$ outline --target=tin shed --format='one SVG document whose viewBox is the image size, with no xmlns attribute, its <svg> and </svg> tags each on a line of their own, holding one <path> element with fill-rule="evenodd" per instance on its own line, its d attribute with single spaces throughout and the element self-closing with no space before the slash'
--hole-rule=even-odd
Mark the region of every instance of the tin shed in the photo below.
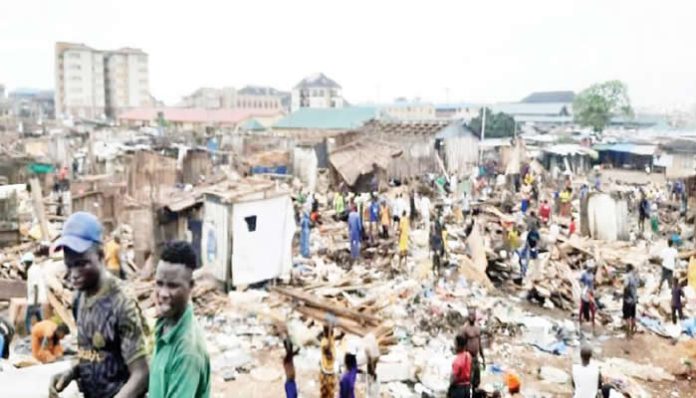
<svg viewBox="0 0 696 398">
<path fill-rule="evenodd" d="M 216 278 L 225 283 L 227 287 L 245 285 L 255 283 L 289 274 L 292 260 L 292 240 L 296 229 L 293 214 L 293 209 L 289 191 L 279 188 L 276 182 L 264 179 L 249 178 L 232 183 L 224 183 L 212 187 L 204 193 L 204 210 L 201 241 L 202 249 L 202 265 L 209 268 Z"/>
</svg>

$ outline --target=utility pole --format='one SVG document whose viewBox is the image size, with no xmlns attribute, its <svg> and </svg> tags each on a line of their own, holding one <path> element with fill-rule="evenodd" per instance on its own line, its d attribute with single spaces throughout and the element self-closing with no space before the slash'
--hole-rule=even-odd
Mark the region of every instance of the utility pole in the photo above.
<svg viewBox="0 0 696 398">
<path fill-rule="evenodd" d="M 482 109 L 482 114 L 483 112 L 482 118 L 481 135 L 480 139 L 479 152 L 479 165 L 483 164 L 482 163 L 483 153 L 483 143 L 485 139 L 486 119 L 486 109 L 485 105 Z"/>
</svg>

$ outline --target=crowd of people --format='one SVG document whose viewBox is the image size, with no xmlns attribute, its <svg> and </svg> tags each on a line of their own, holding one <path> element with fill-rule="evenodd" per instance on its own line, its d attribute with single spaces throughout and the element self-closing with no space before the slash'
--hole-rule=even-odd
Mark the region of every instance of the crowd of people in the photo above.
<svg viewBox="0 0 696 398">
<path fill-rule="evenodd" d="M 77 326 L 77 364 L 65 373 L 54 376 L 49 395 L 55 397 L 74 380 L 85 397 L 209 397 L 211 387 L 211 369 L 204 338 L 193 313 L 190 297 L 194 283 L 192 273 L 198 263 L 194 249 L 187 242 L 170 242 L 163 248 L 155 273 L 155 294 L 158 316 L 154 332 L 149 330 L 138 305 L 123 289 L 125 259 L 118 233 L 104 242 L 102 224 L 90 213 L 76 212 L 68 218 L 53 249 L 62 251 L 70 279 L 76 291 L 72 310 Z M 471 228 L 476 219 L 478 199 L 496 197 L 509 221 L 501 220 L 503 255 L 519 266 L 519 279 L 524 280 L 542 248 L 542 241 L 554 242 L 562 235 L 569 237 L 578 232 L 572 202 L 602 188 L 598 181 L 592 188 L 585 184 L 575 193 L 570 177 L 560 180 L 551 195 L 543 194 L 541 177 L 528 168 L 512 183 L 516 190 L 509 190 L 504 179 L 482 177 L 461 180 L 465 188 L 460 187 L 456 176 L 430 181 L 430 192 L 439 193 L 434 205 L 428 193 L 418 191 L 417 184 L 405 184 L 387 194 L 375 192 L 358 194 L 348 192 L 343 186 L 329 197 L 328 205 L 334 218 L 346 223 L 352 263 L 360 261 L 363 245 L 375 245 L 382 241 L 393 240 L 399 269 L 407 271 L 412 227 L 427 231 L 433 276 L 440 278 L 448 262 L 448 223 Z M 71 353 L 61 343 L 71 331 L 67 325 L 54 318 L 45 319 L 43 309 L 47 304 L 47 290 L 41 267 L 34 263 L 34 253 L 26 253 L 21 259 L 27 282 L 26 332 L 30 335 L 32 355 L 41 363 L 52 363 Z M 683 318 L 683 282 L 677 274 L 679 236 L 660 230 L 658 210 L 662 200 L 677 199 L 685 216 L 684 185 L 677 181 L 667 188 L 671 196 L 667 197 L 659 191 L 638 191 L 635 206 L 638 229 L 642 234 L 649 219 L 653 236 L 666 235 L 666 248 L 660 252 L 662 263 L 658 294 L 665 283 L 671 290 L 672 323 Z M 467 321 L 455 338 L 449 397 L 476 397 L 486 363 L 476 308 L 468 308 Z M 358 373 L 357 350 L 348 348 L 342 361 L 344 373 L 338 374 L 333 321 L 328 316 L 323 330 L 320 347 L 319 386 L 321 397 L 354 398 Z M 319 202 L 314 194 L 305 195 L 301 192 L 296 198 L 300 256 L 311 257 L 310 230 L 323 222 Z M 581 351 L 581 363 L 572 367 L 572 378 L 577 397 L 594 396 L 603 386 L 600 371 L 591 361 L 592 349 L 584 345 Z M 601 305 L 595 292 L 597 264 L 589 260 L 580 278 L 581 294 L 578 313 L 578 323 L 590 322 L 594 333 L 596 312 Z M 622 295 L 626 337 L 630 339 L 636 331 L 636 309 L 641 282 L 633 264 L 627 264 Z M 286 374 L 285 395 L 290 398 L 299 396 L 293 359 L 300 351 L 286 338 L 283 365 Z M 376 368 L 379 350 L 369 350 L 367 363 L 368 397 L 379 396 Z M 15 330 L 6 320 L 0 319 L 0 356 L 7 358 Z M 519 376 L 510 373 L 505 375 L 508 393 L 514 396 L 522 389 Z"/>
</svg>

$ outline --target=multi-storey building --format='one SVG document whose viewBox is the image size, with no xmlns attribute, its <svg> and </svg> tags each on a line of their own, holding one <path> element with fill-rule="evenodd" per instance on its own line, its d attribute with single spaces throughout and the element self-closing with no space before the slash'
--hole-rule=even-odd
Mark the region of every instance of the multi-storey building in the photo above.
<svg viewBox="0 0 696 398">
<path fill-rule="evenodd" d="M 238 90 L 232 87 L 225 87 L 221 89 L 213 88 L 200 88 L 188 96 L 184 97 L 180 103 L 180 106 L 191 108 L 220 109 L 261 110 L 276 110 L 280 111 L 287 110 L 289 103 L 289 94 L 271 87 L 255 86 L 247 86 Z"/>
<path fill-rule="evenodd" d="M 57 42 L 55 53 L 55 103 L 57 116 L 71 116 L 91 118 L 114 117 L 123 110 L 150 105 L 148 55 L 139 49 L 126 48 L 110 51 L 97 50 L 82 44 Z"/>
<path fill-rule="evenodd" d="M 307 77 L 301 81 L 293 88 L 292 95 L 292 103 L 291 110 L 294 111 L 301 108 L 342 108 L 344 105 L 344 100 L 342 96 L 341 86 L 333 80 L 329 78 L 322 73 L 318 73 Z"/>
</svg>

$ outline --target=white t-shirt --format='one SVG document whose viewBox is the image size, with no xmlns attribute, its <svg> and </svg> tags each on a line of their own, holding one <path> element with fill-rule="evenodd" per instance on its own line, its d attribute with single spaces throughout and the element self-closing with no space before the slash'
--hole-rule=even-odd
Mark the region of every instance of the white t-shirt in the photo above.
<svg viewBox="0 0 696 398">
<path fill-rule="evenodd" d="M 599 384 L 599 369 L 596 365 L 592 364 L 585 366 L 581 364 L 574 364 L 572 367 L 572 376 L 575 387 L 574 398 L 596 398 Z"/>
<path fill-rule="evenodd" d="M 46 285 L 44 279 L 42 270 L 39 265 L 33 264 L 29 269 L 27 275 L 27 299 L 29 305 L 41 304 L 45 304 L 47 301 L 47 296 Z M 34 302 L 34 289 L 35 285 L 38 289 L 38 302 Z"/>
<path fill-rule="evenodd" d="M 676 249 L 672 247 L 666 247 L 661 251 L 660 256 L 662 259 L 662 267 L 673 271 L 675 268 L 676 257 L 679 255 Z"/>
</svg>

